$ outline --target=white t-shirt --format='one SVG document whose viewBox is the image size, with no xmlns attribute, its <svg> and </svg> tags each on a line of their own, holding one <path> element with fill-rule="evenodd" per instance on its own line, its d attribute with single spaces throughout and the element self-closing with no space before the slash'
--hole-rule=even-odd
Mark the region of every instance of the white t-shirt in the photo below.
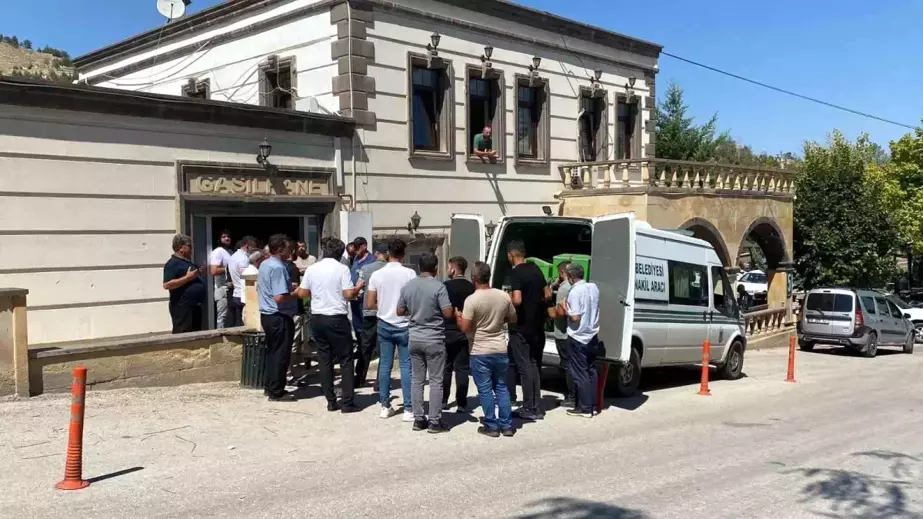
<svg viewBox="0 0 923 519">
<path fill-rule="evenodd" d="M 397 315 L 397 307 L 402 288 L 417 276 L 414 270 L 408 268 L 396 262 L 390 262 L 385 266 L 374 272 L 369 280 L 368 291 L 376 291 L 378 318 L 397 328 L 407 328 L 409 324 L 409 317 Z"/>
<path fill-rule="evenodd" d="M 308 267 L 302 279 L 300 287 L 311 292 L 311 314 L 332 316 L 349 314 L 348 302 L 343 295 L 343 291 L 353 288 L 349 268 L 332 258 L 326 258 Z"/>
<path fill-rule="evenodd" d="M 228 260 L 228 273 L 233 285 L 233 291 L 232 296 L 239 299 L 243 297 L 243 280 L 241 276 L 243 270 L 250 265 L 248 253 L 239 248 Z"/>
<path fill-rule="evenodd" d="M 208 261 L 210 266 L 220 266 L 226 269 L 231 255 L 225 248 L 219 246 L 213 250 Z M 227 270 L 224 274 L 213 276 L 214 280 L 214 285 L 216 289 L 224 287 L 227 283 Z"/>
</svg>

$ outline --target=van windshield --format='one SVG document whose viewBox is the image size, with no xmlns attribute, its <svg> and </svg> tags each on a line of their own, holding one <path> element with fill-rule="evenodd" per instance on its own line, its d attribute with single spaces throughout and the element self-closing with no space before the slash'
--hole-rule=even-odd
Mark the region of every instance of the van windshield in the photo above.
<svg viewBox="0 0 923 519">
<path fill-rule="evenodd" d="M 806 304 L 806 310 L 826 312 L 837 312 L 848 313 L 853 311 L 853 296 L 850 294 L 813 293 L 808 296 Z"/>
</svg>

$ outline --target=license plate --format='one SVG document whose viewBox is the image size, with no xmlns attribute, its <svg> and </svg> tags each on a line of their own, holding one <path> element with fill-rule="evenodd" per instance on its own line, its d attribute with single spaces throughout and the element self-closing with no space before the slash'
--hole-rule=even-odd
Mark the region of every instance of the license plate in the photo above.
<svg viewBox="0 0 923 519">
<path fill-rule="evenodd" d="M 809 319 L 808 321 L 809 323 L 818 324 L 829 324 L 829 322 L 828 320 L 820 319 Z"/>
</svg>

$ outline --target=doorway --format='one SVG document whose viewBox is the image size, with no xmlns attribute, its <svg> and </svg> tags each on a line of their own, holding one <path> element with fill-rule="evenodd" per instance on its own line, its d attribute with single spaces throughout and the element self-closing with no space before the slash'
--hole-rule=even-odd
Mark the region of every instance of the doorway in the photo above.
<svg viewBox="0 0 923 519">
<path fill-rule="evenodd" d="M 305 240 L 304 227 L 301 217 L 285 216 L 239 216 L 219 217 L 211 217 L 211 243 L 217 246 L 222 232 L 227 229 L 231 234 L 235 248 L 237 241 L 245 236 L 251 236 L 257 239 L 261 247 L 267 244 L 270 236 L 277 234 L 283 234 L 294 240 Z"/>
</svg>

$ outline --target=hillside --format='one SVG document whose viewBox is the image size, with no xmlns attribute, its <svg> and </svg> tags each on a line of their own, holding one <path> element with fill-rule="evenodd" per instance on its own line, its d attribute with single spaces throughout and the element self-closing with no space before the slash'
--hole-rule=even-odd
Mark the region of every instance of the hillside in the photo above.
<svg viewBox="0 0 923 519">
<path fill-rule="evenodd" d="M 28 49 L 15 38 L 3 37 L 0 43 L 0 75 L 22 76 L 38 78 L 58 82 L 72 82 L 75 77 L 74 69 L 66 52 L 48 47 L 36 50 Z"/>
</svg>

